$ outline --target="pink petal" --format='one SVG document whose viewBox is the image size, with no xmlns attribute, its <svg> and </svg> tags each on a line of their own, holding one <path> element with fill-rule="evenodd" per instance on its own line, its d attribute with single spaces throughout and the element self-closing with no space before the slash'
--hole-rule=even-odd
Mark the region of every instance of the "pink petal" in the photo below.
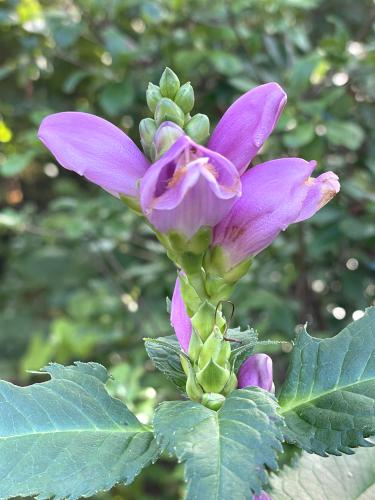
<svg viewBox="0 0 375 500">
<path fill-rule="evenodd" d="M 244 172 L 249 164 L 271 133 L 287 100 L 287 96 L 281 87 L 277 83 L 271 82 L 257 87 L 247 92 L 230 106 L 221 119 L 213 132 L 207 147 L 218 152 L 230 160 L 237 168 L 240 174 Z"/>
<path fill-rule="evenodd" d="M 254 256 L 272 243 L 279 233 L 291 224 L 311 216 L 338 192 L 339 184 L 336 175 L 331 172 L 324 174 L 316 179 L 310 177 L 316 163 L 297 158 L 284 158 L 263 163 L 251 168 L 241 177 L 243 194 L 235 203 L 230 211 L 214 229 L 214 245 L 218 245 L 224 249 L 228 261 L 226 265 L 229 269 L 249 257 Z"/>
<path fill-rule="evenodd" d="M 178 340 L 181 346 L 185 352 L 188 352 L 190 340 L 192 332 L 192 326 L 190 318 L 187 313 L 185 305 L 183 301 L 181 293 L 180 286 L 179 278 L 177 277 L 171 303 L 171 323 L 175 331 Z"/>
<path fill-rule="evenodd" d="M 79 112 L 63 112 L 47 116 L 42 122 L 39 129 L 38 136 L 43 143 L 53 154 L 59 163 L 67 169 L 74 171 L 106 190 L 116 195 L 137 196 L 138 192 L 137 182 L 144 174 L 149 165 L 148 160 L 130 138 L 118 128 L 106 120 L 91 114 Z"/>
</svg>

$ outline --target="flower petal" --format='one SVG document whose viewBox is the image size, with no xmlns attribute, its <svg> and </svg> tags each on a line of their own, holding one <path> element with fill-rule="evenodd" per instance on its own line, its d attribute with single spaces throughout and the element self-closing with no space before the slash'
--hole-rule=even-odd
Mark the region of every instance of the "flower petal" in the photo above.
<svg viewBox="0 0 375 500">
<path fill-rule="evenodd" d="M 193 142 L 186 136 L 182 136 L 146 173 L 141 182 L 141 206 L 146 216 L 157 229 L 164 233 L 175 229 L 190 238 L 203 226 L 213 227 L 226 215 L 241 192 L 241 183 L 238 173 L 233 165 L 225 158 Z"/>
<path fill-rule="evenodd" d="M 271 82 L 257 87 L 247 92 L 230 106 L 221 119 L 213 132 L 208 144 L 209 148 L 223 155 L 233 163 L 241 175 L 247 167 L 271 133 L 287 100 L 287 96 L 281 87 L 277 83 Z"/>
<path fill-rule="evenodd" d="M 106 190 L 116 195 L 123 194 L 129 196 L 137 196 L 138 191 L 137 182 L 144 174 L 149 165 L 149 162 L 133 141 L 123 132 L 113 124 L 97 116 L 80 112 L 63 112 L 47 116 L 42 122 L 39 129 L 38 136 L 43 143 L 54 155 L 59 163 L 67 169 L 74 171 Z"/>
<path fill-rule="evenodd" d="M 275 388 L 273 382 L 273 374 L 272 359 L 267 355 L 262 353 L 258 353 L 248 357 L 242 364 L 237 375 L 238 379 L 238 388 L 243 388 L 251 386 L 255 386 L 260 387 L 269 392 L 274 392 Z"/>
<path fill-rule="evenodd" d="M 192 326 L 190 318 L 187 313 L 185 305 L 182 298 L 180 286 L 179 278 L 177 278 L 172 298 L 171 307 L 171 323 L 175 331 L 178 340 L 182 349 L 186 352 L 188 352 L 190 340 L 192 332 Z"/>
<path fill-rule="evenodd" d="M 334 173 L 329 171 L 320 175 L 316 178 L 311 178 L 307 181 L 311 186 L 303 203 L 302 209 L 298 217 L 294 222 L 299 222 L 307 219 L 314 215 L 317 211 L 328 203 L 340 190 L 340 185 L 338 176 Z"/>
<path fill-rule="evenodd" d="M 302 220 L 312 215 L 324 205 L 338 190 L 339 185 L 335 174 L 331 173 L 324 174 L 316 179 L 310 177 L 316 163 L 297 158 L 285 158 L 270 161 L 253 167 L 241 177 L 243 194 L 223 220 L 215 227 L 213 244 L 223 248 L 228 260 L 227 265 L 229 269 L 244 260 L 257 254 L 269 245 L 281 231 L 286 229 L 289 224 Z"/>
</svg>

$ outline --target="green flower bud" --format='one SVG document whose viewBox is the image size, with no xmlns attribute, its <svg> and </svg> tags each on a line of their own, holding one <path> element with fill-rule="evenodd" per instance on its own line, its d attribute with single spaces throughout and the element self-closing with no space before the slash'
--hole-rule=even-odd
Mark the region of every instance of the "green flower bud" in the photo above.
<svg viewBox="0 0 375 500">
<path fill-rule="evenodd" d="M 146 98 L 147 104 L 151 112 L 154 113 L 156 109 L 158 103 L 162 98 L 161 92 L 159 87 L 150 82 L 147 89 L 146 94 Z"/>
<path fill-rule="evenodd" d="M 191 319 L 193 327 L 198 333 L 200 337 L 203 341 L 206 341 L 212 332 L 215 324 L 215 307 L 205 300 Z"/>
<path fill-rule="evenodd" d="M 180 82 L 177 76 L 170 68 L 166 67 L 161 76 L 159 84 L 160 86 L 160 91 L 163 97 L 167 97 L 171 99 L 174 99 L 180 87 Z"/>
<path fill-rule="evenodd" d="M 156 159 L 158 159 L 175 144 L 176 141 L 184 134 L 183 130 L 174 123 L 168 122 L 164 122 L 159 127 L 154 135 L 153 143 L 155 147 Z"/>
<path fill-rule="evenodd" d="M 201 369 L 208 363 L 211 358 L 216 362 L 219 355 L 221 351 L 223 342 L 223 336 L 218 328 L 215 326 L 212 332 L 204 343 L 201 350 L 198 361 L 198 367 Z"/>
<path fill-rule="evenodd" d="M 189 398 L 194 401 L 201 402 L 202 397 L 203 395 L 203 391 L 199 384 L 198 384 L 194 373 L 192 369 L 187 377 L 186 388 L 186 392 Z"/>
<path fill-rule="evenodd" d="M 190 359 L 194 362 L 196 362 L 197 361 L 202 348 L 203 344 L 201 339 L 194 329 L 193 329 L 189 344 L 189 351 L 188 351 Z"/>
<path fill-rule="evenodd" d="M 227 383 L 224 388 L 223 387 L 222 393 L 224 396 L 228 396 L 231 392 L 237 388 L 238 382 L 237 378 L 234 372 L 232 371 L 229 379 Z"/>
<path fill-rule="evenodd" d="M 155 120 L 158 127 L 161 123 L 165 121 L 171 121 L 175 123 L 181 127 L 183 127 L 185 118 L 183 112 L 171 99 L 167 98 L 162 98 L 158 103 L 155 112 Z"/>
<path fill-rule="evenodd" d="M 231 346 L 229 341 L 223 340 L 221 346 L 220 350 L 215 360 L 220 366 L 226 366 L 231 354 Z"/>
<path fill-rule="evenodd" d="M 156 125 L 155 121 L 151 118 L 144 118 L 139 124 L 139 130 L 141 141 L 142 146 L 146 155 L 150 156 L 150 150 L 156 131 Z"/>
<path fill-rule="evenodd" d="M 179 88 L 174 100 L 178 106 L 182 109 L 185 114 L 190 113 L 194 106 L 194 91 L 192 86 L 190 82 L 187 82 Z"/>
<path fill-rule="evenodd" d="M 220 367 L 212 358 L 206 365 L 203 369 L 199 370 L 196 375 L 197 380 L 205 392 L 213 392 L 220 393 L 223 389 L 227 382 L 230 376 L 230 372 L 228 369 Z"/>
<path fill-rule="evenodd" d="M 190 362 L 189 361 L 184 355 L 180 355 L 180 359 L 181 365 L 186 376 L 188 376 L 190 372 L 191 366 Z"/>
<path fill-rule="evenodd" d="M 209 136 L 209 132 L 210 126 L 209 120 L 207 116 L 203 114 L 195 114 L 191 119 L 184 127 L 186 134 L 190 136 L 195 142 L 200 144 L 204 144 Z"/>
<path fill-rule="evenodd" d="M 199 307 L 201 303 L 201 301 L 195 289 L 189 282 L 186 276 L 180 274 L 179 278 L 180 284 L 181 294 L 189 315 L 192 316 Z"/>
<path fill-rule="evenodd" d="M 222 395 L 217 393 L 204 393 L 202 397 L 202 402 L 201 400 L 202 405 L 203 405 L 211 409 L 216 411 L 220 409 L 224 403 L 225 399 L 226 398 Z"/>
</svg>

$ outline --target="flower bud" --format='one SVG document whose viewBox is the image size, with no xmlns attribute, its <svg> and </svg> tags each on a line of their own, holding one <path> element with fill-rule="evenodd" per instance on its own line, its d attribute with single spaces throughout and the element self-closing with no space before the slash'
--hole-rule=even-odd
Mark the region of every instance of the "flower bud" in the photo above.
<svg viewBox="0 0 375 500">
<path fill-rule="evenodd" d="M 159 159 L 165 152 L 169 150 L 172 145 L 178 140 L 178 138 L 184 135 L 184 131 L 177 125 L 171 121 L 164 121 L 157 130 L 153 137 L 154 141 L 155 151 L 155 160 Z M 156 130 L 156 123 L 155 128 Z"/>
<path fill-rule="evenodd" d="M 194 363 L 198 360 L 203 344 L 201 339 L 194 329 L 193 328 L 190 340 L 188 353 L 190 358 Z"/>
<path fill-rule="evenodd" d="M 180 87 L 180 82 L 177 76 L 170 68 L 166 67 L 161 76 L 159 84 L 160 86 L 160 91 L 163 97 L 167 97 L 173 100 L 175 96 Z"/>
<path fill-rule="evenodd" d="M 229 379 L 227 383 L 223 389 L 222 392 L 224 396 L 228 396 L 232 391 L 236 389 L 238 385 L 238 381 L 236 376 L 234 372 L 232 371 Z"/>
<path fill-rule="evenodd" d="M 193 116 L 184 127 L 186 134 L 190 136 L 193 140 L 199 144 L 204 144 L 209 136 L 210 123 L 207 116 L 199 113 Z"/>
<path fill-rule="evenodd" d="M 215 323 L 215 309 L 213 305 L 206 301 L 204 301 L 191 319 L 193 327 L 198 333 L 200 337 L 203 341 L 207 340 L 213 330 Z"/>
<path fill-rule="evenodd" d="M 184 125 L 184 121 L 185 117 L 183 112 L 171 99 L 167 98 L 162 98 L 158 103 L 156 107 L 155 114 L 155 120 L 158 127 L 162 122 L 169 121 L 176 123 L 177 125 L 181 127 Z"/>
<path fill-rule="evenodd" d="M 174 99 L 175 103 L 180 107 L 185 114 L 190 113 L 194 106 L 194 91 L 192 86 L 189 81 L 180 87 Z"/>
<path fill-rule="evenodd" d="M 187 377 L 186 388 L 186 392 L 189 398 L 192 400 L 200 402 L 202 398 L 203 394 L 203 393 L 202 389 L 198 383 L 193 369 L 191 365 L 189 363 L 189 371 Z"/>
<path fill-rule="evenodd" d="M 209 361 L 211 359 L 215 360 L 217 363 L 217 359 L 221 351 L 223 342 L 223 337 L 219 329 L 220 328 L 215 327 L 212 332 L 204 343 L 199 356 L 198 363 L 199 368 L 203 368 Z"/>
<path fill-rule="evenodd" d="M 145 153 L 150 157 L 150 148 L 152 143 L 154 139 L 154 136 L 156 132 L 156 125 L 155 121 L 151 118 L 144 118 L 139 124 L 139 130 L 141 141 L 141 143 Z"/>
<path fill-rule="evenodd" d="M 216 393 L 210 392 L 212 393 L 207 393 L 203 394 L 201 402 L 203 405 L 211 409 L 216 411 L 220 409 L 225 401 L 225 397 L 223 395 Z"/>
<path fill-rule="evenodd" d="M 158 103 L 162 98 L 161 92 L 159 87 L 150 82 L 147 89 L 146 94 L 146 98 L 147 104 L 151 112 L 154 113 L 156 109 Z"/>
<path fill-rule="evenodd" d="M 203 369 L 199 370 L 196 375 L 197 380 L 205 392 L 211 392 L 220 393 L 223 389 L 227 382 L 230 376 L 230 372 L 228 369 L 220 367 L 212 358 L 206 365 Z"/>
</svg>

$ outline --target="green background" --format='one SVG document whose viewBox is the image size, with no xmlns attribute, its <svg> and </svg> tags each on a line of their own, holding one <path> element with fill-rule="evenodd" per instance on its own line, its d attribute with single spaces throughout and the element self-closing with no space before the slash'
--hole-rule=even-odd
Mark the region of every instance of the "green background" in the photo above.
<svg viewBox="0 0 375 500">
<path fill-rule="evenodd" d="M 371 0 L 334 0 L 175 0 L 49 1 L 25 0 L 0 2 L 0 377 L 24 385 L 36 378 L 26 370 L 36 370 L 51 360 L 67 364 L 77 359 L 100 361 L 112 371 L 111 391 L 126 402 L 144 423 L 148 421 L 157 402 L 178 397 L 172 385 L 157 373 L 145 354 L 142 338 L 171 334 L 164 298 L 171 295 L 176 272 L 148 228 L 137 220 L 119 201 L 75 175 L 59 168 L 35 136 L 42 117 L 56 111 L 79 110 L 95 113 L 117 124 L 138 142 L 138 122 L 147 115 L 145 92 L 148 81 L 157 82 L 166 64 L 175 70 L 183 81 L 192 81 L 196 95 L 195 112 L 208 113 L 213 125 L 233 100 L 251 87 L 269 81 L 278 81 L 288 93 L 288 104 L 277 127 L 256 161 L 285 156 L 297 156 L 318 161 L 317 173 L 333 169 L 341 178 L 342 190 L 336 199 L 310 221 L 288 228 L 271 247 L 260 254 L 234 294 L 235 323 L 256 328 L 262 339 L 292 340 L 306 321 L 312 335 L 333 336 L 375 300 L 375 243 L 375 105 L 375 6 Z M 124 499 L 181 498 L 183 490 L 182 470 L 167 456 L 144 472 L 130 487 L 96 497 Z M 273 349 L 277 387 L 284 377 L 290 343 Z"/>
</svg>

